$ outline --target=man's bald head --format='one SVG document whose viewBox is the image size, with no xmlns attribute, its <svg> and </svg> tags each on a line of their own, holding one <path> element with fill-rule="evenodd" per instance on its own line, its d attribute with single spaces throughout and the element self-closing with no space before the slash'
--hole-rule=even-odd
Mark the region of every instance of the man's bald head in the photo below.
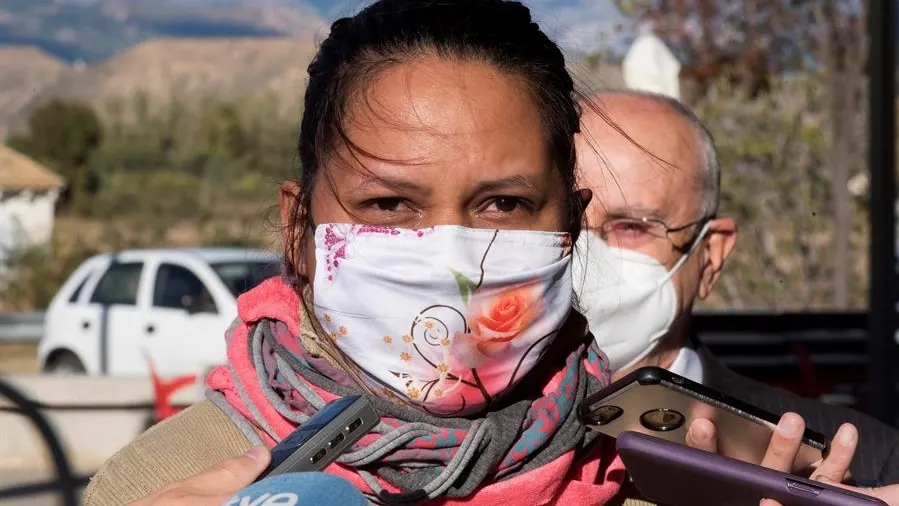
<svg viewBox="0 0 899 506">
<path fill-rule="evenodd" d="M 648 327 L 631 334 L 628 350 L 617 346 L 619 370 L 615 371 L 616 378 L 643 364 L 669 368 L 687 341 L 690 314 L 695 300 L 707 298 L 719 278 L 724 262 L 733 250 L 736 238 L 736 225 L 731 218 L 717 216 L 720 171 L 712 137 L 696 116 L 685 106 L 664 96 L 630 91 L 601 93 L 583 108 L 582 127 L 576 144 L 580 184 L 594 193 L 585 215 L 590 229 L 575 251 L 584 269 L 582 275 L 575 277 L 576 291 L 588 302 L 581 306 L 595 336 L 621 335 L 612 318 L 609 326 L 604 323 L 629 292 L 617 293 L 602 287 L 617 286 L 623 289 L 643 290 L 648 280 L 644 275 L 658 275 L 657 282 L 671 283 L 676 297 L 673 308 L 668 297 L 643 299 L 626 314 L 645 325 L 668 325 L 664 328 Z M 591 250 L 595 238 L 611 249 Z M 668 273 L 644 268 L 657 261 Z M 615 345 L 602 340 L 608 337 L 596 337 L 600 346 Z M 607 266 L 621 269 L 610 278 Z M 658 322 L 672 312 L 673 320 Z M 622 365 L 637 360 L 632 367 Z M 643 266 L 634 270 L 626 265 Z"/>
<path fill-rule="evenodd" d="M 589 186 L 599 181 L 610 182 L 629 168 L 628 164 L 620 163 L 623 155 L 635 159 L 639 157 L 654 164 L 657 169 L 674 171 L 680 181 L 689 182 L 698 201 L 696 218 L 716 216 L 720 195 L 720 169 L 717 151 L 711 134 L 699 118 L 685 105 L 666 96 L 638 91 L 626 90 L 601 92 L 591 100 L 591 107 L 583 107 L 581 134 L 578 140 L 578 163 L 582 177 Z M 617 168 L 611 161 L 618 159 Z"/>
</svg>

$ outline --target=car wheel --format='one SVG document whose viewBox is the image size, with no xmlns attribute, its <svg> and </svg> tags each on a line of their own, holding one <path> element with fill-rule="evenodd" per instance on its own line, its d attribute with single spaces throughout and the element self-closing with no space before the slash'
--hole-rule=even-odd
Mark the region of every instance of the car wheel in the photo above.
<svg viewBox="0 0 899 506">
<path fill-rule="evenodd" d="M 63 352 L 53 358 L 46 368 L 47 373 L 55 375 L 67 376 L 74 375 L 82 375 L 86 373 L 86 371 L 82 363 L 75 355 L 70 352 Z"/>
</svg>

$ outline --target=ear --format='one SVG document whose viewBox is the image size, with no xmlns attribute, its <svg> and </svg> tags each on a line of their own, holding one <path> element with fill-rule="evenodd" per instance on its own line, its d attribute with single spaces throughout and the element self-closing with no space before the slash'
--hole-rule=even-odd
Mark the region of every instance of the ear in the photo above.
<svg viewBox="0 0 899 506">
<path fill-rule="evenodd" d="M 575 193 L 575 198 L 578 199 L 581 212 L 582 215 L 588 207 L 592 200 L 593 196 L 592 190 L 585 188 L 581 188 L 583 189 L 578 189 Z"/>
<path fill-rule="evenodd" d="M 737 229 L 735 221 L 730 218 L 718 218 L 709 222 L 709 236 L 705 245 L 705 257 L 702 267 L 698 295 L 700 299 L 706 299 L 717 282 L 725 262 L 732 252 L 736 243 Z"/>
<path fill-rule="evenodd" d="M 577 232 L 582 231 L 585 221 L 585 215 L 587 208 L 592 200 L 593 194 L 592 190 L 588 189 L 580 189 L 575 191 L 573 196 L 575 208 L 577 215 L 571 217 L 572 221 L 569 225 L 569 232 L 571 232 L 573 241 L 577 241 L 578 237 Z"/>
<path fill-rule="evenodd" d="M 285 181 L 280 184 L 279 199 L 279 206 L 282 241 L 284 245 L 286 260 L 297 275 L 306 276 L 307 267 L 302 250 L 302 242 L 303 232 L 306 226 L 306 219 L 301 207 L 301 187 L 296 181 Z"/>
</svg>

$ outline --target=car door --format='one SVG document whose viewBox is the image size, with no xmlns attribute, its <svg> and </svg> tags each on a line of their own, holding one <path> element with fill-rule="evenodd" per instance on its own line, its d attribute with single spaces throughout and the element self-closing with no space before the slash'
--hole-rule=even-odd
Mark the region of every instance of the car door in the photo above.
<svg viewBox="0 0 899 506">
<path fill-rule="evenodd" d="M 145 343 L 146 337 L 143 314 L 146 310 L 145 263 L 142 259 L 121 259 L 114 257 L 105 271 L 94 286 L 88 303 L 92 318 L 86 324 L 96 337 L 100 351 L 101 374 L 107 374 L 113 376 L 147 376 L 148 370 L 145 354 Z"/>
<path fill-rule="evenodd" d="M 106 265 L 101 259 L 92 259 L 84 264 L 75 271 L 51 303 L 46 314 L 44 332 L 39 354 L 45 371 L 68 374 L 75 372 L 64 366 L 47 361 L 49 354 L 57 350 L 72 352 L 88 374 L 100 374 L 99 345 L 96 323 L 99 319 L 99 312 L 94 308 L 89 307 L 88 301 L 91 288 L 95 285 L 100 274 L 105 271 Z"/>
<path fill-rule="evenodd" d="M 204 363 L 207 356 L 210 336 L 215 335 L 218 341 L 223 341 L 218 305 L 207 285 L 193 269 L 186 265 L 175 261 L 160 261 L 155 270 L 151 315 L 150 319 L 156 330 L 151 348 L 155 364 L 160 375 L 169 376 L 201 373 L 209 364 Z"/>
</svg>

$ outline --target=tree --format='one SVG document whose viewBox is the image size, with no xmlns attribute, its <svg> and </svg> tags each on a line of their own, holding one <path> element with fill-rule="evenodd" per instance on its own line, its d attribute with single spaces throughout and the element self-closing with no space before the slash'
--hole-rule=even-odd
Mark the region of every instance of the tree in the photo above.
<svg viewBox="0 0 899 506">
<path fill-rule="evenodd" d="M 831 156 L 827 91 L 816 75 L 807 73 L 774 82 L 769 93 L 755 100 L 747 100 L 725 83 L 713 86 L 707 96 L 696 104 L 696 111 L 714 133 L 722 166 L 722 191 L 721 214 L 734 217 L 740 225 L 739 245 L 728 263 L 713 305 L 741 308 L 807 309 L 832 307 L 835 284 L 835 233 L 830 217 L 834 199 L 832 181 L 836 167 L 827 162 Z M 865 200 L 849 201 L 849 276 L 853 283 L 849 285 L 848 307 L 863 308 L 866 300 L 867 258 L 865 254 L 867 236 Z M 865 111 L 857 111 L 842 119 L 851 125 L 860 121 Z M 861 165 L 853 164 L 847 168 L 851 171 L 859 170 Z"/>
<path fill-rule="evenodd" d="M 89 165 L 91 158 L 101 145 L 103 138 L 103 128 L 97 115 L 89 105 L 80 102 L 55 99 L 36 109 L 28 119 L 28 134 L 10 139 L 10 145 L 26 154 L 51 166 L 67 180 L 67 188 L 62 197 L 61 206 L 76 204 L 82 195 L 95 193 L 98 186 L 97 176 L 91 169 Z"/>
<path fill-rule="evenodd" d="M 864 91 L 867 50 L 866 22 L 867 0 L 615 0 L 616 4 L 637 23 L 647 23 L 681 55 L 683 66 L 681 76 L 686 102 L 696 104 L 708 94 L 713 83 L 723 78 L 752 101 L 771 89 L 772 82 L 797 72 L 811 73 L 824 85 L 825 121 L 829 139 L 828 155 L 821 162 L 829 168 L 831 206 L 827 211 L 833 226 L 832 305 L 843 309 L 850 305 L 852 276 L 850 248 L 853 205 L 847 186 L 854 170 L 864 170 L 865 117 L 857 112 L 865 109 Z"/>
<path fill-rule="evenodd" d="M 822 42 L 829 42 L 835 50 L 853 53 L 851 48 L 864 40 L 864 34 L 860 37 L 854 25 L 866 15 L 866 0 L 613 0 L 622 12 L 627 15 L 633 24 L 647 24 L 669 44 L 682 61 L 683 67 L 682 77 L 693 90 L 689 97 L 691 102 L 705 94 L 711 84 L 723 77 L 740 86 L 753 97 L 769 88 L 771 77 L 802 69 L 814 69 L 827 64 L 817 48 Z M 838 26 L 849 30 L 833 30 Z"/>
</svg>

